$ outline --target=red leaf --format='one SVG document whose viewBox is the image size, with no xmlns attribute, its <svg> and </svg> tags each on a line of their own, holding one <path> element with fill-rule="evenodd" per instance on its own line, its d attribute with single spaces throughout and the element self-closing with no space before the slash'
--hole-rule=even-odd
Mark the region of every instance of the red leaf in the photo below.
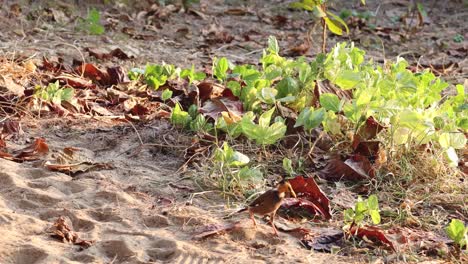
<svg viewBox="0 0 468 264">
<path fill-rule="evenodd" d="M 301 176 L 297 176 L 297 177 L 289 181 L 289 182 L 299 198 L 291 199 L 287 199 L 289 203 L 285 203 L 284 207 L 299 207 L 304 208 L 309 211 L 315 214 L 319 214 L 325 219 L 331 219 L 331 213 L 330 209 L 329 200 L 326 196 L 320 189 L 313 178 L 305 178 Z"/>
<path fill-rule="evenodd" d="M 357 181 L 361 180 L 375 177 L 375 171 L 370 162 L 368 158 L 365 157 L 358 154 L 356 154 L 342 162 L 341 156 L 335 156 L 329 159 L 324 169 L 317 171 L 317 174 L 320 178 L 331 181 L 341 181 L 339 180 Z"/>
<path fill-rule="evenodd" d="M 205 101 L 209 99 L 213 99 L 222 96 L 223 93 L 225 89 L 223 86 L 214 82 L 207 81 L 203 81 L 196 85 L 198 88 L 200 101 Z"/>
<path fill-rule="evenodd" d="M 27 161 L 36 160 L 40 158 L 40 156 L 47 154 L 49 150 L 48 146 L 46 143 L 44 138 L 37 138 L 32 145 L 25 148 L 17 152 L 19 153 L 14 156 L 14 160 L 21 161 Z"/>
<path fill-rule="evenodd" d="M 353 225 L 349 231 L 350 234 L 355 235 L 361 238 L 365 237 L 370 240 L 376 242 L 376 241 L 380 242 L 385 245 L 389 246 L 391 249 L 395 251 L 395 247 L 393 243 L 389 239 L 384 232 L 384 231 L 377 227 L 373 226 L 366 226 L 360 227 Z"/>
<path fill-rule="evenodd" d="M 371 116 L 370 116 L 363 125 L 359 128 L 358 132 L 354 136 L 352 146 L 355 151 L 359 146 L 361 142 L 371 139 L 375 138 L 378 133 L 385 128 L 384 126 L 379 123 Z M 376 153 L 377 151 L 373 152 Z"/>
</svg>

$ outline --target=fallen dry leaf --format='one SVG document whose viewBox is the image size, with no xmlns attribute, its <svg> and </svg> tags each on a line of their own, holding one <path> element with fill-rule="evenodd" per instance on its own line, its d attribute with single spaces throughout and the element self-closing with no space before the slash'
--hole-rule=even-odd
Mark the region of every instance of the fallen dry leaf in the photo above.
<svg viewBox="0 0 468 264">
<path fill-rule="evenodd" d="M 204 114 L 204 115 L 216 120 L 222 115 L 222 112 L 228 112 L 234 116 L 240 117 L 243 112 L 243 103 L 238 100 L 234 100 L 227 98 L 217 98 L 210 100 L 206 101 L 203 105 L 199 110 L 199 112 Z"/>
<path fill-rule="evenodd" d="M 62 151 L 55 154 L 56 157 L 54 161 L 48 161 L 44 163 L 44 167 L 48 169 L 53 171 L 57 171 L 71 175 L 75 175 L 75 174 L 89 171 L 94 170 L 106 170 L 114 168 L 111 164 L 107 163 L 92 162 L 86 153 L 86 152 L 80 149 L 71 147 L 66 147 Z"/>
<path fill-rule="evenodd" d="M 368 158 L 365 157 L 358 154 L 355 154 L 350 157 L 344 161 L 343 161 L 339 155 L 335 155 L 328 158 L 325 168 L 317 171 L 317 175 L 321 178 L 330 181 L 338 181 L 342 180 L 355 181 L 359 181 L 361 180 L 375 177 L 375 170 L 372 166 Z"/>
<path fill-rule="evenodd" d="M 122 60 L 127 60 L 131 58 L 131 57 L 127 55 L 124 51 L 119 48 L 115 48 L 115 49 L 107 53 L 97 51 L 89 48 L 85 48 L 85 52 L 86 50 L 89 54 L 91 56 L 101 60 L 108 60 L 113 58 L 114 57 L 115 57 Z"/>
<path fill-rule="evenodd" d="M 47 144 L 46 143 L 44 138 L 36 138 L 33 144 L 25 148 L 15 152 L 14 156 L 14 160 L 17 161 L 30 161 L 37 160 L 42 156 L 43 156 L 49 152 L 49 148 Z"/>
<path fill-rule="evenodd" d="M 305 209 L 311 213 L 321 215 L 325 219 L 331 219 L 331 212 L 329 202 L 330 204 L 329 200 L 326 196 L 320 189 L 313 178 L 305 178 L 301 176 L 298 176 L 293 179 L 289 181 L 293 189 L 297 193 L 298 198 L 289 198 L 283 203 L 283 207 L 288 208 L 297 207 Z"/>
<path fill-rule="evenodd" d="M 82 246 L 83 248 L 87 248 L 91 246 L 95 243 L 95 241 L 89 240 L 83 240 L 79 238 L 78 234 L 73 231 L 67 224 L 64 217 L 60 216 L 49 230 L 51 234 L 51 236 L 57 239 L 62 241 L 64 243 L 73 243 L 71 244 Z"/>
<path fill-rule="evenodd" d="M 396 251 L 395 247 L 392 241 L 389 240 L 389 239 L 383 230 L 377 227 L 373 226 L 365 226 L 359 227 L 355 225 L 350 228 L 349 233 L 350 235 L 354 235 L 361 238 L 372 241 L 373 242 L 378 242 L 383 244 L 389 247 L 393 250 Z"/>
</svg>

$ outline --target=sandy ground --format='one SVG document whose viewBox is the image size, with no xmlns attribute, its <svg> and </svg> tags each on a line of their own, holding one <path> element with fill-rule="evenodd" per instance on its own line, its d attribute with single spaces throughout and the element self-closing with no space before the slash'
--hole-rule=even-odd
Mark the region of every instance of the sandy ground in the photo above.
<svg viewBox="0 0 468 264">
<path fill-rule="evenodd" d="M 65 147 L 75 146 L 78 152 L 95 162 L 107 162 L 113 165 L 114 169 L 85 172 L 72 177 L 66 174 L 47 170 L 38 163 L 18 163 L 6 160 L 0 161 L 0 232 L 1 236 L 0 263 L 214 263 L 351 263 L 345 258 L 332 255 L 310 252 L 301 248 L 297 239 L 281 232 L 279 237 L 274 237 L 270 226 L 263 222 L 255 231 L 247 215 L 241 214 L 229 220 L 223 220 L 226 211 L 223 198 L 210 194 L 191 197 L 190 193 L 199 192 L 190 180 L 177 182 L 177 186 L 193 188 L 191 192 L 173 188 L 168 184 L 178 179 L 173 173 L 183 162 L 170 154 L 162 155 L 153 149 L 143 150 L 136 155 L 128 155 L 125 151 L 139 145 L 137 135 L 131 130 L 120 127 L 107 129 L 99 128 L 84 130 L 66 129 L 76 127 L 79 123 L 64 125 L 59 120 L 22 128 L 28 131 L 18 142 L 31 137 L 45 134 L 51 152 L 45 160 L 50 159 Z M 95 244 L 86 249 L 54 239 L 48 231 L 59 216 L 64 216 L 72 229 L 83 239 L 94 240 Z M 193 235 L 202 232 L 205 226 L 224 224 L 242 219 L 241 227 L 233 232 L 199 241 L 193 239 Z M 152 137 L 160 137 L 169 132 L 158 125 L 144 128 L 139 132 L 144 141 Z"/>
</svg>

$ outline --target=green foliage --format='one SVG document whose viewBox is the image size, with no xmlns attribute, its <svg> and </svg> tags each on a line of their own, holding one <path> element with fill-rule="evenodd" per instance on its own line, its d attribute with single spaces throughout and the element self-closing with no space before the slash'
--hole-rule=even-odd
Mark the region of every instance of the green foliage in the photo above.
<svg viewBox="0 0 468 264">
<path fill-rule="evenodd" d="M 463 35 L 459 34 L 457 34 L 453 37 L 453 41 L 457 43 L 460 43 L 464 41 L 464 39 Z"/>
<path fill-rule="evenodd" d="M 87 30 L 89 34 L 96 35 L 101 35 L 105 32 L 105 28 L 102 25 L 100 21 L 100 13 L 97 9 L 93 8 L 88 12 L 87 18 L 82 21 L 82 26 Z"/>
<path fill-rule="evenodd" d="M 461 248 L 465 247 L 466 245 L 468 250 L 468 227 L 464 225 L 464 223 L 460 220 L 456 219 L 452 219 L 450 223 L 446 228 L 445 230 L 450 239 L 451 239 Z"/>
<path fill-rule="evenodd" d="M 227 78 L 227 72 L 229 69 L 230 62 L 227 60 L 228 59 L 224 57 L 220 59 L 214 58 L 213 63 L 213 69 L 212 69 L 214 77 L 215 77 L 220 81 L 224 82 Z"/>
<path fill-rule="evenodd" d="M 59 81 L 54 82 L 56 83 L 49 83 L 47 87 L 39 87 L 41 86 L 36 87 L 35 93 L 35 97 L 42 99 L 42 100 L 50 102 L 54 104 L 59 105 L 64 101 L 71 101 L 74 95 L 74 89 L 69 87 L 70 88 L 60 88 Z"/>
<path fill-rule="evenodd" d="M 182 108 L 179 103 L 176 103 L 176 104 L 173 109 L 171 114 L 171 118 L 170 119 L 172 124 L 183 127 L 184 128 L 190 125 L 191 120 L 192 122 L 192 117 L 190 116 L 188 112 L 182 110 Z"/>
<path fill-rule="evenodd" d="M 407 70 L 408 64 L 403 58 L 383 66 L 377 66 L 371 61 L 366 61 L 364 51 L 349 43 L 338 43 L 328 54 L 320 54 L 313 60 L 308 62 L 303 58 L 292 60 L 280 56 L 278 41 L 271 36 L 260 60 L 261 64 L 260 69 L 253 65 L 233 65 L 225 58 L 215 59 L 213 63 L 213 73 L 219 82 L 223 82 L 242 103 L 244 112 L 241 117 L 233 121 L 228 115 L 217 120 L 216 127 L 233 138 L 243 135 L 261 145 L 274 144 L 286 134 L 286 127 L 283 120 L 275 115 L 274 110 L 276 103 L 288 107 L 299 114 L 294 127 L 303 126 L 306 132 L 323 125 L 324 131 L 334 134 L 341 134 L 346 129 L 352 126 L 356 132 L 370 116 L 386 127 L 381 133 L 395 147 L 410 148 L 414 145 L 429 144 L 443 150 L 449 164 L 456 167 L 459 159 L 456 151 L 466 146 L 466 138 L 464 134 L 468 131 L 468 109 L 463 85 L 456 85 L 457 95 L 447 96 L 442 101 L 441 92 L 449 86 L 428 70 L 416 73 Z M 194 67 L 181 71 L 173 65 L 148 65 L 144 71 L 133 68 L 129 76 L 134 79 L 142 77 L 152 87 L 156 89 L 171 79 L 188 78 L 189 82 L 202 79 L 205 74 L 196 72 Z M 323 93 L 317 99 L 314 93 L 315 80 L 322 81 L 327 80 L 343 90 L 351 90 L 351 99 L 340 99 L 337 94 Z M 188 129 L 210 131 L 210 123 L 202 117 L 197 117 L 198 113 L 188 115 L 192 118 L 185 124 L 184 117 L 179 123 Z M 319 101 L 321 107 L 315 109 L 310 105 L 314 101 Z M 196 119 L 197 124 L 189 125 Z"/>
<path fill-rule="evenodd" d="M 234 167 L 238 167 L 247 165 L 250 161 L 250 159 L 245 155 L 233 149 L 225 142 L 224 143 L 222 148 L 217 148 L 214 155 L 214 160 L 217 162 L 223 163 L 225 165 L 223 166 Z M 245 170 L 243 173 L 246 174 Z"/>
<path fill-rule="evenodd" d="M 291 176 L 295 173 L 292 166 L 292 161 L 290 159 L 286 158 L 284 158 L 283 161 L 283 169 L 287 172 L 289 176 Z"/>
<path fill-rule="evenodd" d="M 171 90 L 167 89 L 165 89 L 162 93 L 161 98 L 164 102 L 165 101 L 171 98 L 173 93 Z"/>
<path fill-rule="evenodd" d="M 325 109 L 321 108 L 314 110 L 313 107 L 308 107 L 301 111 L 301 112 L 298 117 L 294 126 L 295 127 L 304 126 L 304 130 L 310 131 L 315 128 L 319 126 L 325 118 L 326 113 Z"/>
<path fill-rule="evenodd" d="M 275 144 L 279 140 L 285 136 L 286 130 L 286 126 L 283 120 L 278 120 L 270 125 L 271 119 L 275 108 L 273 108 L 260 115 L 257 125 L 251 119 L 244 117 L 241 122 L 242 130 L 243 134 L 250 140 L 255 140 L 257 144 L 264 145 L 268 145 Z"/>
<path fill-rule="evenodd" d="M 366 222 L 369 222 L 369 218 L 373 224 L 379 224 L 381 220 L 380 216 L 379 209 L 378 199 L 376 195 L 371 195 L 368 199 L 364 200 L 360 197 L 358 197 L 358 200 L 355 205 L 354 208 L 350 208 L 344 211 L 344 220 L 348 227 L 353 224 L 357 225 L 361 225 Z"/>
<path fill-rule="evenodd" d="M 206 78 L 206 74 L 202 72 L 196 72 L 193 64 L 192 67 L 189 69 L 185 69 L 180 73 L 180 77 L 183 78 L 188 78 L 190 84 L 194 81 L 198 81 L 203 80 Z"/>
<path fill-rule="evenodd" d="M 178 78 L 180 74 L 180 68 L 176 68 L 174 65 L 166 64 L 158 65 L 154 64 L 147 65 L 143 74 L 147 84 L 152 87 L 156 90 L 165 84 L 167 80 Z"/>
<path fill-rule="evenodd" d="M 342 18 L 329 11 L 325 11 L 325 5 L 328 0 L 303 0 L 300 2 L 294 2 L 289 5 L 293 8 L 303 9 L 308 11 L 312 11 L 315 16 L 319 18 L 323 19 L 329 30 L 333 33 L 337 35 L 343 35 L 343 30 L 344 28 L 348 34 L 349 30 L 346 23 L 344 22 Z"/>
</svg>

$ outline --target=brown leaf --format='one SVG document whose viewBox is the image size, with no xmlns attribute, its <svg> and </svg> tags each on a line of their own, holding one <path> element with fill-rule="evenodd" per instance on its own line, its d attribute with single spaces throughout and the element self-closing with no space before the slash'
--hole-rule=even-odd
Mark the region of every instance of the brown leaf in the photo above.
<svg viewBox="0 0 468 264">
<path fill-rule="evenodd" d="M 382 125 L 376 120 L 371 116 L 366 120 L 366 121 L 359 129 L 356 135 L 354 135 L 353 141 L 352 145 L 353 149 L 356 149 L 362 141 L 370 140 L 375 138 L 377 134 L 385 128 L 386 127 Z"/>
<path fill-rule="evenodd" d="M 13 81 L 13 79 L 7 76 L 4 76 L 0 75 L 1 79 L 0 80 L 0 92 L 10 94 L 21 97 L 24 96 L 24 87 L 20 85 Z M 6 89 L 6 91 L 2 91 L 5 89 Z"/>
<path fill-rule="evenodd" d="M 114 168 L 110 163 L 104 163 L 94 162 L 90 161 L 91 157 L 84 151 L 78 148 L 66 147 L 62 151 L 55 154 L 55 161 L 48 161 L 43 165 L 48 169 L 53 171 L 57 171 L 71 175 L 75 175 L 75 174 L 89 171 L 94 170 L 105 170 Z"/>
<path fill-rule="evenodd" d="M 330 204 L 329 200 L 326 196 L 320 189 L 313 178 L 305 178 L 301 176 L 298 176 L 293 179 L 288 181 L 297 195 L 299 197 L 297 198 L 286 199 L 289 201 L 285 202 L 283 206 L 287 208 L 294 207 L 298 207 L 303 208 L 314 214 L 320 215 L 325 219 L 331 219 L 331 212 L 329 202 Z"/>
<path fill-rule="evenodd" d="M 28 161 L 37 160 L 42 156 L 48 153 L 49 149 L 48 145 L 46 143 L 44 138 L 36 138 L 33 144 L 21 150 L 17 151 L 15 155 L 14 156 L 14 160 L 19 161 Z"/>
<path fill-rule="evenodd" d="M 317 170 L 317 175 L 321 178 L 326 180 L 333 181 L 347 180 L 350 181 L 359 181 L 364 179 L 373 178 L 375 175 L 375 171 L 370 163 L 369 159 L 365 157 L 358 154 L 355 154 L 348 158 L 344 162 L 338 154 L 328 158 L 326 167 L 318 171 Z"/>
<path fill-rule="evenodd" d="M 85 48 L 85 52 L 86 50 L 88 52 L 90 56 L 94 57 L 100 60 L 108 60 L 113 58 L 114 57 L 119 58 L 117 59 L 127 60 L 131 58 L 130 56 L 129 56 L 123 51 L 119 48 L 115 48 L 115 49 L 107 53 L 97 51 L 89 48 Z"/>
<path fill-rule="evenodd" d="M 198 89 L 199 94 L 199 100 L 203 102 L 209 99 L 213 99 L 222 96 L 225 89 L 225 87 L 217 83 L 209 81 L 204 81 L 197 84 L 196 85 Z"/>
<path fill-rule="evenodd" d="M 68 174 L 73 175 L 93 170 L 110 169 L 114 168 L 109 164 L 104 163 L 82 162 L 71 164 L 52 164 L 48 161 L 43 165 L 48 169 L 53 171 L 57 171 Z"/>
<path fill-rule="evenodd" d="M 0 124 L 2 128 L 0 135 L 1 134 L 7 136 L 5 137 L 12 136 L 16 137 L 16 136 L 24 134 L 24 132 L 19 121 L 7 120 Z"/>
<path fill-rule="evenodd" d="M 89 88 L 94 88 L 97 86 L 91 82 L 93 81 L 82 79 L 81 76 L 74 76 L 70 74 L 64 73 L 63 73 L 57 77 L 56 78 L 56 79 L 66 83 L 68 85 L 74 88 L 84 89 Z"/>
<path fill-rule="evenodd" d="M 65 243 L 73 243 L 71 244 L 82 246 L 83 248 L 87 248 L 94 244 L 95 241 L 87 240 L 83 240 L 79 238 L 78 234 L 73 231 L 68 225 L 65 221 L 66 221 L 64 217 L 60 216 L 49 230 L 51 234 L 51 236 Z"/>
<path fill-rule="evenodd" d="M 238 100 L 234 100 L 227 98 L 217 98 L 210 100 L 206 101 L 203 105 L 198 111 L 206 116 L 210 117 L 215 120 L 216 120 L 220 117 L 222 112 L 227 112 L 231 113 L 235 116 L 241 116 L 243 112 L 243 106 L 242 102 Z"/>
</svg>

